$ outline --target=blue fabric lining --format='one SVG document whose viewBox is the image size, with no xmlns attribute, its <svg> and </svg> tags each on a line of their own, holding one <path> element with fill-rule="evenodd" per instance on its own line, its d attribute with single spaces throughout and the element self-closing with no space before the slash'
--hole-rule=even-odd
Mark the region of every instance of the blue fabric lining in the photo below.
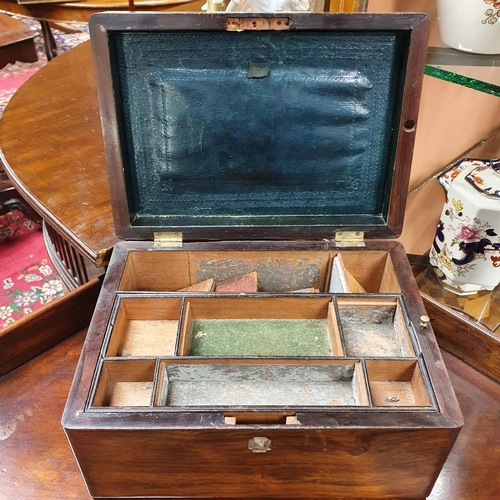
<svg viewBox="0 0 500 500">
<path fill-rule="evenodd" d="M 390 32 L 164 32 L 113 32 L 115 91 L 124 127 L 122 134 L 131 221 L 153 225 L 222 225 L 254 224 L 326 223 L 349 215 L 381 220 L 385 218 L 392 180 L 402 69 L 405 58 L 398 35 Z M 257 77 L 251 77 L 256 68 L 269 68 Z"/>
</svg>

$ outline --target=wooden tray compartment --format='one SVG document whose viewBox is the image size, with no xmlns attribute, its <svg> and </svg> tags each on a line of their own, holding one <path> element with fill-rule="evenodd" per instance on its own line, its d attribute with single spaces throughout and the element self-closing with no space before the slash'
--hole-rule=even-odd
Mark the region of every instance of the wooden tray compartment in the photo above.
<svg viewBox="0 0 500 500">
<path fill-rule="evenodd" d="M 398 407 L 405 406 L 412 407 L 416 406 L 421 407 L 427 407 L 431 406 L 431 402 L 426 387 L 419 364 L 416 360 L 376 360 L 367 359 L 365 362 L 373 406 L 382 407 Z"/>
<path fill-rule="evenodd" d="M 399 298 L 383 297 L 378 298 L 373 296 L 368 298 L 352 297 L 340 297 L 336 300 L 338 315 L 345 355 L 349 357 L 415 357 L 416 353 Z"/>
<path fill-rule="evenodd" d="M 343 406 L 368 406 L 367 390 L 360 361 L 339 360 L 306 362 L 297 360 L 275 361 L 260 361 L 253 360 L 245 363 L 240 360 L 189 362 L 179 362 L 168 360 L 161 363 L 156 404 L 160 406 L 177 407 L 248 407 L 305 406 L 320 407 Z"/>
<path fill-rule="evenodd" d="M 341 254 L 345 268 L 367 293 L 401 293 L 400 287 L 390 255 L 385 251 L 349 251 L 343 252 L 318 250 L 314 251 L 195 251 L 175 250 L 146 252 L 132 251 L 128 253 L 118 289 L 122 291 L 162 291 L 177 292 L 187 287 L 211 278 L 218 282 L 224 281 L 253 272 L 258 274 L 258 293 L 286 293 L 309 288 L 317 289 L 321 292 L 328 292 L 333 259 L 337 254 Z"/>
<path fill-rule="evenodd" d="M 340 293 L 369 293 L 394 294 L 401 293 L 401 289 L 397 277 L 391 257 L 387 252 L 377 251 L 364 252 L 350 251 L 333 253 L 330 268 L 330 274 L 328 291 Z M 339 287 L 334 285 L 334 281 L 341 281 L 343 284 Z"/>
<path fill-rule="evenodd" d="M 292 296 L 288 297 L 256 296 L 216 296 L 212 297 L 190 297 L 185 300 L 178 355 L 183 356 L 269 356 L 273 357 L 286 356 L 342 356 L 340 340 L 336 333 L 338 329 L 333 326 L 336 322 L 334 309 L 331 297 L 319 296 Z"/>
<path fill-rule="evenodd" d="M 222 251 L 216 252 L 178 250 L 180 251 L 129 252 L 119 287 L 120 290 L 155 291 L 177 291 L 199 282 L 212 278 L 217 282 L 225 281 L 252 272 L 258 272 L 259 292 L 276 293 L 287 292 L 310 287 L 324 289 L 329 265 L 330 253 L 326 251 L 283 252 L 261 251 Z"/>
<path fill-rule="evenodd" d="M 174 354 L 181 306 L 181 298 L 167 297 L 135 297 L 119 296 L 110 338 L 106 353 L 106 357 L 165 356 Z"/>
<path fill-rule="evenodd" d="M 133 360 L 105 360 L 102 364 L 96 388 L 93 399 L 92 406 L 97 407 L 146 407 L 150 406 L 152 401 L 156 367 L 156 360 Z"/>
</svg>

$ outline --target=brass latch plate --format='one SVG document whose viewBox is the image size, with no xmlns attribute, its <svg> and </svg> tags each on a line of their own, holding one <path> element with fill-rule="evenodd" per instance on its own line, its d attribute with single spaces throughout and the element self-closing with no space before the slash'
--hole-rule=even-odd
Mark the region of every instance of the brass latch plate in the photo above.
<svg viewBox="0 0 500 500">
<path fill-rule="evenodd" d="M 182 232 L 154 232 L 154 240 L 153 247 L 182 247 Z"/>
<path fill-rule="evenodd" d="M 242 18 L 226 18 L 226 31 L 269 30 L 288 30 L 290 25 L 290 19 L 285 17 L 281 18 L 249 17 Z"/>
<path fill-rule="evenodd" d="M 343 231 L 335 233 L 335 242 L 337 247 L 365 247 L 364 236 L 364 232 L 360 231 Z"/>
</svg>

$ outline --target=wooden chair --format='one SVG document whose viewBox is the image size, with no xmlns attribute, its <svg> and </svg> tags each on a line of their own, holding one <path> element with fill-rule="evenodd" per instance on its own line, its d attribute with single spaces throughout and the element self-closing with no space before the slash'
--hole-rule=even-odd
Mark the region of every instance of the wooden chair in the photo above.
<svg viewBox="0 0 500 500">
<path fill-rule="evenodd" d="M 32 209 L 21 196 L 17 190 L 8 182 L 0 181 L 0 215 L 5 215 L 6 213 L 18 210 L 22 212 L 27 217 L 32 220 L 38 225 L 42 225 L 42 217 Z"/>
</svg>

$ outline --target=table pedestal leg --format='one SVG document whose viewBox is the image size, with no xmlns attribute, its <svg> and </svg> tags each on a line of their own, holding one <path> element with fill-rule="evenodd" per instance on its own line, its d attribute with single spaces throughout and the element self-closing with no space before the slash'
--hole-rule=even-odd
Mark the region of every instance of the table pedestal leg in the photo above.
<svg viewBox="0 0 500 500">
<path fill-rule="evenodd" d="M 57 45 L 51 29 L 49 21 L 44 20 L 40 20 L 42 31 L 44 44 L 44 48 L 46 53 L 47 60 L 49 61 L 57 56 Z"/>
</svg>

